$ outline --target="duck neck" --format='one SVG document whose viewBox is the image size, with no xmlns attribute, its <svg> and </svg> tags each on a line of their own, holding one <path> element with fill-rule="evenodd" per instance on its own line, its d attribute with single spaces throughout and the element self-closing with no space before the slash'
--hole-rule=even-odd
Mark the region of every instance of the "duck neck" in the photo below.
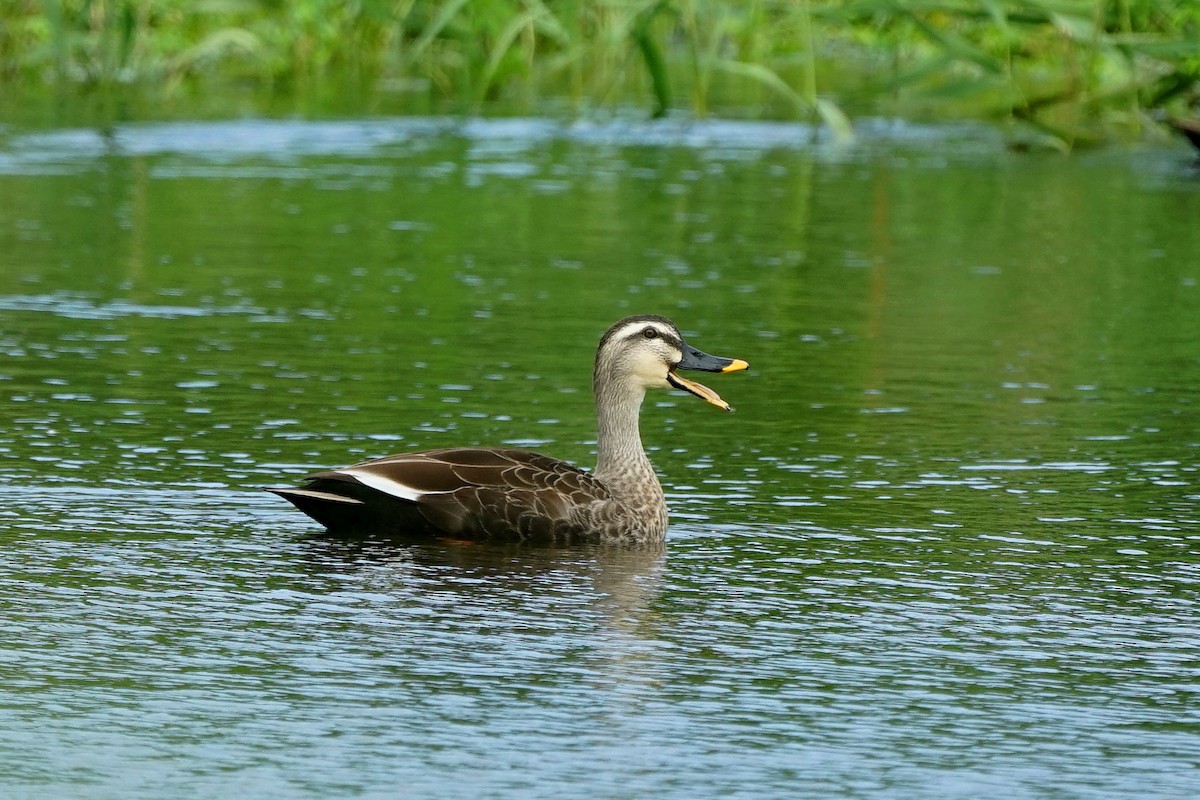
<svg viewBox="0 0 1200 800">
<path fill-rule="evenodd" d="M 616 499 L 638 507 L 648 502 L 661 504 L 663 498 L 661 487 L 643 448 L 639 427 L 640 409 L 646 390 L 630 381 L 623 381 L 598 375 L 594 382 L 598 423 L 596 477 L 605 483 Z"/>
</svg>

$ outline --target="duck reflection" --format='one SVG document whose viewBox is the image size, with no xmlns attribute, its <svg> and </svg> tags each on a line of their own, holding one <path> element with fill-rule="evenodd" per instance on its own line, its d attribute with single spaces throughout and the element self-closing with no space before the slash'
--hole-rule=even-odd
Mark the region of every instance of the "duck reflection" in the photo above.
<svg viewBox="0 0 1200 800">
<path fill-rule="evenodd" d="M 552 545 L 511 542 L 465 541 L 427 537 L 377 536 L 355 537 L 325 533 L 302 540 L 308 558 L 315 570 L 350 577 L 350 587 L 343 580 L 336 583 L 342 590 L 396 593 L 436 607 L 452 602 L 453 608 L 478 607 L 490 613 L 534 612 L 532 619 L 546 620 L 551 615 L 587 606 L 601 613 L 607 625 L 631 633 L 640 632 L 662 587 L 666 556 L 665 543 L 638 546 L 594 544 Z"/>
</svg>

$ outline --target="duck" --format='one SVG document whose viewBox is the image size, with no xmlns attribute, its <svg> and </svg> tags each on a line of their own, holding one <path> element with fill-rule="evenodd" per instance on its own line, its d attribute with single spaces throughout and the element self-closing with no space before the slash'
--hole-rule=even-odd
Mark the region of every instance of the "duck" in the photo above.
<svg viewBox="0 0 1200 800">
<path fill-rule="evenodd" d="M 267 487 L 333 533 L 376 533 L 429 535 L 458 540 L 509 539 L 561 542 L 660 543 L 666 539 L 668 515 L 663 489 L 643 446 L 639 428 L 640 409 L 650 389 L 679 389 L 728 412 L 734 410 L 714 390 L 681 375 L 680 371 L 727 373 L 748 369 L 747 361 L 710 355 L 686 343 L 677 325 L 662 315 L 646 314 L 625 317 L 609 327 L 599 340 L 593 370 L 593 388 L 598 426 L 596 467 L 589 472 L 554 457 L 519 449 L 483 447 L 457 447 L 391 455 L 309 475 L 299 487 Z"/>
</svg>

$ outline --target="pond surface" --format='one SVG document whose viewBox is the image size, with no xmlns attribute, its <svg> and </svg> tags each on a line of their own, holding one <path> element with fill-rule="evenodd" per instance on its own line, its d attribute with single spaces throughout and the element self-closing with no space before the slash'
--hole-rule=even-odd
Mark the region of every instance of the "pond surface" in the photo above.
<svg viewBox="0 0 1200 800">
<path fill-rule="evenodd" d="M 0 712 L 0 790 L 9 798 L 440 797 L 521 798 L 1192 798 L 1200 781 L 1200 182 L 1183 146 L 1060 157 L 1008 154 L 985 129 L 865 125 L 858 145 L 838 149 L 797 126 L 773 124 L 603 125 L 394 119 L 359 122 L 233 122 L 4 133 L 0 141 Z M 377 454 L 458 444 L 517 444 L 589 466 L 595 445 L 589 379 L 596 339 L 613 320 L 641 311 L 670 315 L 701 349 L 750 361 L 752 370 L 709 382 L 738 409 L 730 416 L 683 394 L 651 395 L 642 430 L 673 507 L 669 541 L 663 550 L 333 540 L 264 487 Z"/>
</svg>

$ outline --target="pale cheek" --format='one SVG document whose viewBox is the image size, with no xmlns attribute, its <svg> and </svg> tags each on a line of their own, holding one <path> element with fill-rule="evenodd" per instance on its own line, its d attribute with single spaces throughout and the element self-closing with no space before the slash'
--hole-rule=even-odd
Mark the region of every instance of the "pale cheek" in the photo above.
<svg viewBox="0 0 1200 800">
<path fill-rule="evenodd" d="M 640 383 L 648 388 L 660 388 L 669 386 L 666 377 L 666 372 L 665 367 L 658 365 L 641 365 L 635 374 Z"/>
</svg>

